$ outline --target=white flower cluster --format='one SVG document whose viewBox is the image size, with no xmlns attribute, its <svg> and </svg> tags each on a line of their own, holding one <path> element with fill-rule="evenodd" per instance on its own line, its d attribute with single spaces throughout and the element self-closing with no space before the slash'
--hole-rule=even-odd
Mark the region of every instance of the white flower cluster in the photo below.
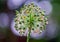
<svg viewBox="0 0 60 42">
<path fill-rule="evenodd" d="M 46 26 L 48 23 L 48 21 L 47 16 L 44 15 L 44 11 L 40 10 L 42 9 L 40 8 L 32 2 L 32 3 L 27 4 L 29 5 L 24 5 L 20 10 L 20 12 L 16 11 L 16 16 L 14 20 L 15 22 L 15 26 L 14 26 L 17 31 L 19 32 L 20 36 L 27 36 L 29 32 L 29 28 L 30 29 L 32 34 L 32 32 L 36 33 L 40 33 L 39 34 L 45 30 Z"/>
</svg>

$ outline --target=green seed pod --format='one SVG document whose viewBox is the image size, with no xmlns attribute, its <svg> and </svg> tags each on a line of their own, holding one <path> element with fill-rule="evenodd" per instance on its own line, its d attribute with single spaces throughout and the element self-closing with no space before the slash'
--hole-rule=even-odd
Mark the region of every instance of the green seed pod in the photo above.
<svg viewBox="0 0 60 42">
<path fill-rule="evenodd" d="M 26 36 L 29 37 L 31 32 L 34 31 L 36 33 L 40 32 L 41 33 L 45 30 L 46 26 L 48 23 L 47 18 L 44 14 L 44 11 L 43 11 L 37 6 L 33 3 L 29 3 L 31 4 L 25 5 L 21 8 L 20 13 L 17 11 L 16 12 L 16 18 L 14 19 L 16 24 L 18 25 L 15 25 L 15 28 L 19 28 L 18 31 L 21 31 L 19 32 L 20 36 L 26 35 L 24 34 L 27 32 L 25 32 L 28 27 L 28 32 Z M 21 25 L 18 27 L 19 23 Z M 17 20 L 17 21 L 16 22 L 16 20 Z M 18 23 L 17 24 L 17 22 L 18 22 Z"/>
</svg>

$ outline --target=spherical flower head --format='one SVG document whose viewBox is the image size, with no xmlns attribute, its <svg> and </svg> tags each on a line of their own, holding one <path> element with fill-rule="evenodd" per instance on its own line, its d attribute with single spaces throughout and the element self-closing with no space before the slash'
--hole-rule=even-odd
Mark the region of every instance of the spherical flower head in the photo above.
<svg viewBox="0 0 60 42">
<path fill-rule="evenodd" d="M 30 29 L 30 35 L 33 31 L 33 33 L 39 33 L 39 34 L 43 32 L 46 28 L 46 26 L 48 23 L 48 21 L 47 16 L 43 15 L 46 13 L 44 13 L 45 11 L 41 10 L 41 8 L 37 6 L 39 5 L 36 5 L 32 2 L 27 5 L 24 5 L 20 10 L 20 12 L 16 11 L 16 16 L 14 20 L 15 22 L 15 26 L 14 26 L 17 31 L 18 31 L 20 36 L 28 36 L 29 31 Z"/>
</svg>

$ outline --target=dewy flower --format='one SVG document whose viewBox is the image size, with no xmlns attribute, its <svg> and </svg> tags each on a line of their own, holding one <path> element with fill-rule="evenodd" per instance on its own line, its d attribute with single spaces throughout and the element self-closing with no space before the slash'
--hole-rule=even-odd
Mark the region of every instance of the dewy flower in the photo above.
<svg viewBox="0 0 60 42">
<path fill-rule="evenodd" d="M 29 36 L 32 32 L 36 33 L 40 33 L 39 34 L 43 32 L 46 28 L 46 26 L 48 23 L 48 21 L 47 16 L 44 15 L 44 11 L 40 10 L 42 9 L 40 8 L 32 2 L 27 5 L 24 5 L 20 10 L 20 12 L 16 11 L 16 16 L 14 20 L 15 22 L 15 26 L 14 26 L 17 31 L 18 31 L 20 36 Z M 27 33 L 25 32 L 28 31 Z"/>
</svg>

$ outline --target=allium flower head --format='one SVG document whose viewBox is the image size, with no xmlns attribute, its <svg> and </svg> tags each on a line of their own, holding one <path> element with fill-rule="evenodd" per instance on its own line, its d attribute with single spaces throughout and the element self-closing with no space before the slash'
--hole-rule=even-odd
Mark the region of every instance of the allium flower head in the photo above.
<svg viewBox="0 0 60 42">
<path fill-rule="evenodd" d="M 16 11 L 16 16 L 14 20 L 15 22 L 15 26 L 14 26 L 17 31 L 19 32 L 20 36 L 28 36 L 28 33 L 32 33 L 32 32 L 36 33 L 40 33 L 39 34 L 43 32 L 46 28 L 46 26 L 48 23 L 47 16 L 44 15 L 44 11 L 42 10 L 41 9 L 41 8 L 36 5 L 32 2 L 27 5 L 24 5 L 20 10 L 20 12 Z M 27 33 L 25 32 L 28 31 Z"/>
</svg>

